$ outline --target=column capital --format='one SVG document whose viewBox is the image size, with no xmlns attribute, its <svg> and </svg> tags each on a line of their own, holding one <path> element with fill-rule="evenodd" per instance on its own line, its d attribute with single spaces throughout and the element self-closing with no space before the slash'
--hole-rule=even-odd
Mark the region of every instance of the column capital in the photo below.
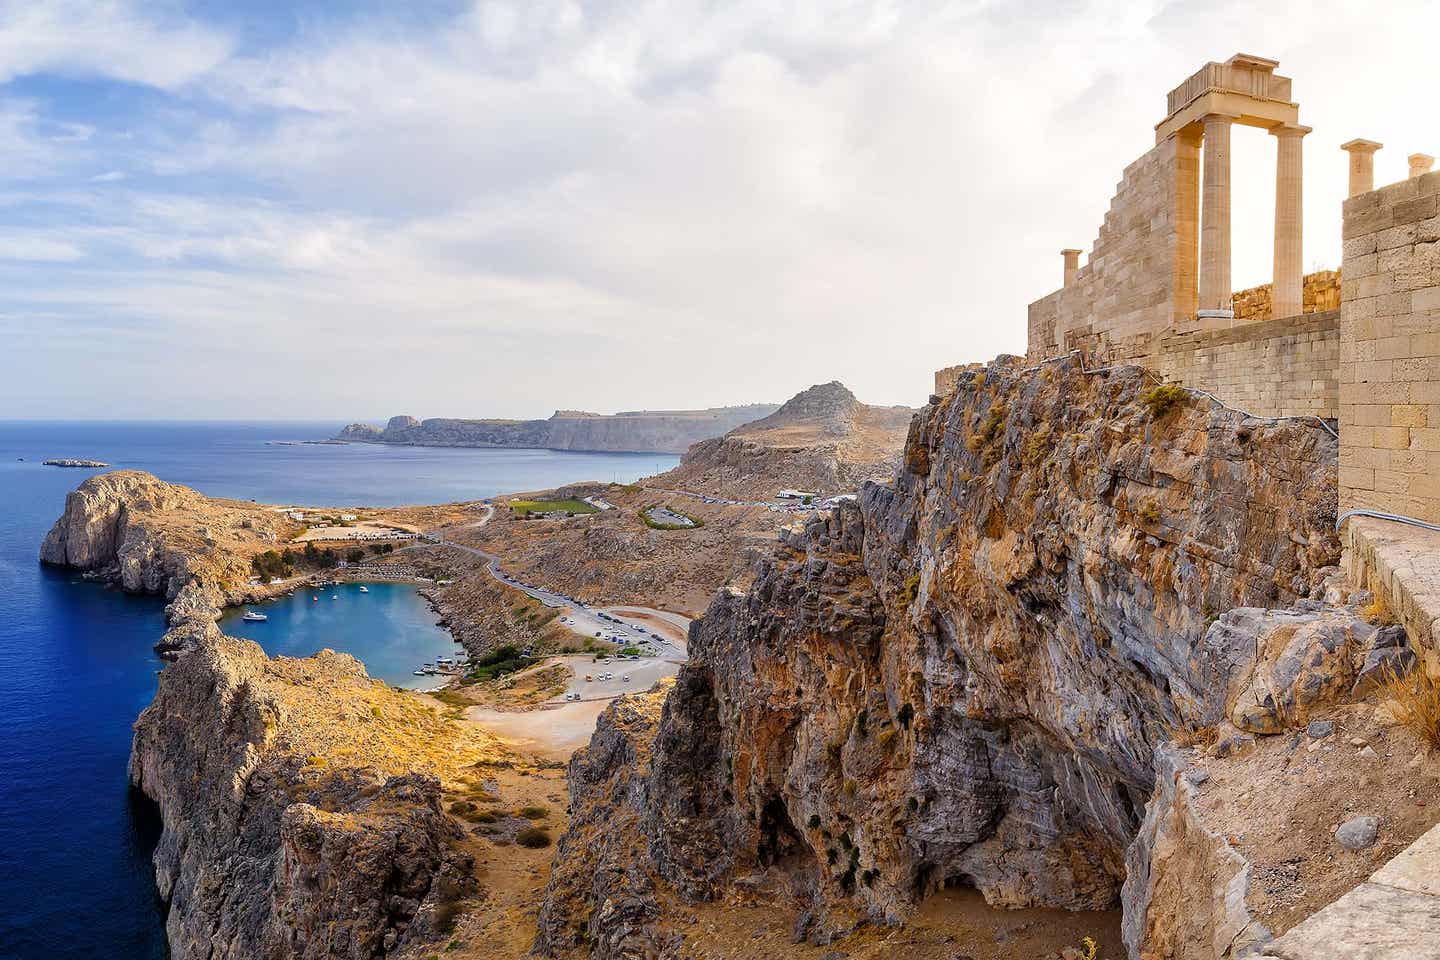
<svg viewBox="0 0 1440 960">
<path fill-rule="evenodd" d="M 1083 250 L 1078 248 L 1065 248 L 1059 252 L 1068 259 L 1073 257 L 1077 257 L 1083 253 Z"/>
<path fill-rule="evenodd" d="M 1313 128 L 1301 125 L 1295 125 L 1283 124 L 1270 128 L 1268 131 L 1270 135 L 1280 138 L 1301 138 L 1312 132 Z"/>
<path fill-rule="evenodd" d="M 1409 166 L 1409 177 L 1413 179 L 1429 172 L 1435 163 L 1435 157 L 1421 153 L 1411 154 L 1407 159 Z"/>
<path fill-rule="evenodd" d="M 1367 154 L 1371 154 L 1383 148 L 1383 144 L 1374 141 L 1363 139 L 1353 139 L 1339 146 L 1342 150 L 1350 153 Z"/>
</svg>

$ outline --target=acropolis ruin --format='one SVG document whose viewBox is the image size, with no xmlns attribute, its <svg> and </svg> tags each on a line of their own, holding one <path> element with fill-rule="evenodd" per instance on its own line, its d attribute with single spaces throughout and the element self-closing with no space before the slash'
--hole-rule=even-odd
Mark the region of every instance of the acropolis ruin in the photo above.
<svg viewBox="0 0 1440 960">
<path fill-rule="evenodd" d="M 1411 153 L 1408 179 L 1376 190 L 1373 157 L 1383 144 L 1358 137 L 1341 145 L 1349 156 L 1349 198 L 1341 198 L 1344 245 L 1341 269 L 1302 275 L 1303 143 L 1310 128 L 1302 125 L 1290 78 L 1277 74 L 1278 61 L 1240 53 L 1222 63 L 1209 62 L 1169 92 L 1153 148 L 1127 167 L 1084 264 L 1080 248 L 1062 249 L 1062 287 L 1029 305 L 1027 357 L 1033 362 L 1080 350 L 1096 366 L 1128 362 L 1143 364 L 1165 380 L 1199 389 L 1258 417 L 1313 416 L 1339 428 L 1341 507 L 1377 509 L 1440 522 L 1440 172 L 1431 172 L 1434 156 Z M 1276 169 L 1272 284 L 1235 292 L 1231 278 L 1231 130 L 1237 124 L 1264 129 L 1274 137 Z M 936 393 L 948 391 L 959 367 L 937 372 Z"/>
</svg>

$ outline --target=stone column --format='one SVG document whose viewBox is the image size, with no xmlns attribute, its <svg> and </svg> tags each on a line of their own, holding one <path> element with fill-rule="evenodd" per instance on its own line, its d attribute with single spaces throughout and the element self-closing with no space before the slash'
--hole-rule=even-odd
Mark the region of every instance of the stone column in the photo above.
<svg viewBox="0 0 1440 960">
<path fill-rule="evenodd" d="M 1061 251 L 1064 263 L 1063 286 L 1068 287 L 1072 286 L 1079 269 L 1079 257 L 1082 252 L 1080 249 L 1068 248 Z"/>
<path fill-rule="evenodd" d="M 1383 144 L 1363 139 L 1355 139 L 1341 145 L 1341 149 L 1349 153 L 1349 187 L 1348 198 L 1373 191 L 1374 183 L 1373 157 L 1375 152 L 1382 148 Z"/>
<path fill-rule="evenodd" d="M 1281 126 L 1270 130 L 1277 140 L 1277 172 L 1275 205 L 1272 304 L 1272 319 L 1299 316 L 1303 310 L 1302 201 L 1303 189 L 1302 139 L 1311 129 L 1301 126 Z"/>
<path fill-rule="evenodd" d="M 1202 319 L 1223 320 L 1233 317 L 1231 267 L 1231 117 L 1223 114 L 1211 114 L 1203 118 L 1203 166 L 1200 275 L 1199 280 L 1199 315 Z"/>
<path fill-rule="evenodd" d="M 1173 190 L 1175 217 L 1174 237 L 1175 249 L 1172 288 L 1174 329 L 1181 331 L 1194 329 L 1198 311 L 1199 207 L 1201 169 L 1201 124 L 1195 123 L 1177 132 L 1172 139 L 1174 154 L 1174 175 Z"/>
<path fill-rule="evenodd" d="M 1409 178 L 1413 179 L 1424 175 L 1430 171 L 1435 161 L 1435 157 L 1419 153 L 1408 156 L 1409 170 Z"/>
</svg>

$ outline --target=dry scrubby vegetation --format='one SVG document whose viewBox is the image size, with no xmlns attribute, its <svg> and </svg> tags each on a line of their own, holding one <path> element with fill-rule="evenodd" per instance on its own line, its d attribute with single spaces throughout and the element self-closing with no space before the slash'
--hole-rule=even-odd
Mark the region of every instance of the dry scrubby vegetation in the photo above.
<svg viewBox="0 0 1440 960">
<path fill-rule="evenodd" d="M 1183 404 L 1188 397 L 1186 390 L 1177 384 L 1166 383 L 1153 388 L 1144 396 L 1143 400 L 1150 412 L 1153 419 L 1158 420 L 1163 418 Z"/>
<path fill-rule="evenodd" d="M 1381 691 L 1392 720 L 1406 728 L 1431 748 L 1440 748 L 1440 681 L 1423 665 L 1403 676 L 1391 670 L 1383 680 Z"/>
</svg>

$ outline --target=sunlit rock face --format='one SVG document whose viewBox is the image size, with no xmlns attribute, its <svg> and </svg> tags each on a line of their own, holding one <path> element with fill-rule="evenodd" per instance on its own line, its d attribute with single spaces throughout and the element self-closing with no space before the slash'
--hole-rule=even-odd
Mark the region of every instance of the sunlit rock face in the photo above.
<svg viewBox="0 0 1440 960">
<path fill-rule="evenodd" d="M 955 389 L 916 415 L 894 484 L 867 486 L 861 497 L 790 532 L 745 588 L 723 591 L 691 631 L 691 662 L 682 670 L 654 735 L 649 777 L 637 803 L 638 866 L 683 897 L 712 897 L 727 883 L 763 869 L 784 872 L 801 915 L 796 934 L 825 940 L 860 916 L 899 922 L 943 883 L 973 884 L 992 904 L 1103 908 L 1117 904 L 1126 860 L 1155 780 L 1156 749 L 1177 727 L 1220 723 L 1252 674 L 1254 637 L 1211 626 L 1232 607 L 1282 607 L 1315 590 L 1339 553 L 1333 533 L 1336 441 L 1315 424 L 1255 422 L 1192 399 L 1158 404 L 1138 367 L 1087 375 L 1074 360 L 1026 370 L 1007 363 L 962 373 Z M 594 800 L 581 782 L 572 786 L 578 817 Z"/>
</svg>

